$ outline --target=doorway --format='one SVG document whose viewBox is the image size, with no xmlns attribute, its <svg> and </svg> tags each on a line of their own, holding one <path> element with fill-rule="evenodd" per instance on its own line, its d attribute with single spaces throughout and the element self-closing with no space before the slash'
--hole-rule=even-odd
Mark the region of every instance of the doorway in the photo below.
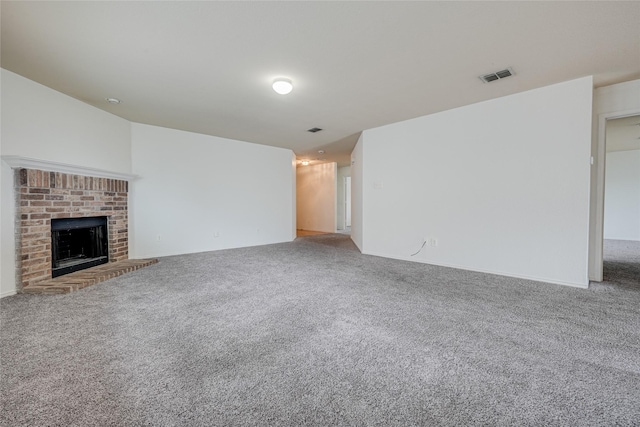
<svg viewBox="0 0 640 427">
<path fill-rule="evenodd" d="M 602 271 L 603 281 L 623 285 L 640 286 L 640 114 L 626 117 L 612 118 L 605 121 L 604 182 L 603 242 L 602 251 L 603 264 Z"/>
<path fill-rule="evenodd" d="M 351 225 L 351 178 L 352 177 L 348 176 L 344 178 L 344 189 L 345 201 L 344 199 L 345 207 L 345 231 L 348 230 L 350 231 Z"/>
<path fill-rule="evenodd" d="M 337 232 L 343 234 L 350 234 L 351 230 L 351 166 L 340 166 L 338 170 L 336 185 L 337 189 L 337 204 L 336 214 Z"/>
</svg>

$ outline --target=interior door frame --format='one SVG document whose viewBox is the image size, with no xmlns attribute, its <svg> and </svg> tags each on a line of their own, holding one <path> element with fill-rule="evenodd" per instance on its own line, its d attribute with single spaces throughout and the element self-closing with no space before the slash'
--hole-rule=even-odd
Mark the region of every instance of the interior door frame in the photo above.
<svg viewBox="0 0 640 427">
<path fill-rule="evenodd" d="M 351 211 L 351 176 L 345 176 L 344 179 L 344 220 L 344 228 L 351 227 L 350 215 Z M 349 219 L 349 221 L 346 220 Z M 347 224 L 348 221 L 348 226 Z"/>
<path fill-rule="evenodd" d="M 599 282 L 603 280 L 603 255 L 604 233 L 604 208 L 605 186 L 606 160 L 606 125 L 608 120 L 623 118 L 633 116 L 640 115 L 640 109 L 629 110 L 605 113 L 598 115 L 598 131 L 596 173 L 596 211 L 594 253 L 594 257 L 593 276 L 589 279 Z"/>
</svg>

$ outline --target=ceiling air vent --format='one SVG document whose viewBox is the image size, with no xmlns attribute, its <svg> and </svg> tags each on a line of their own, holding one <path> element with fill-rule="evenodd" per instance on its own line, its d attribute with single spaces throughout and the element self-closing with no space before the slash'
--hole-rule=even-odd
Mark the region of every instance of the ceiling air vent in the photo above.
<svg viewBox="0 0 640 427">
<path fill-rule="evenodd" d="M 508 77 L 514 75 L 514 73 L 511 67 L 509 67 L 509 68 L 492 73 L 484 75 L 479 77 L 483 82 L 487 83 Z"/>
<path fill-rule="evenodd" d="M 315 127 L 307 130 L 309 131 L 307 132 L 315 133 L 323 130 L 320 128 Z"/>
</svg>

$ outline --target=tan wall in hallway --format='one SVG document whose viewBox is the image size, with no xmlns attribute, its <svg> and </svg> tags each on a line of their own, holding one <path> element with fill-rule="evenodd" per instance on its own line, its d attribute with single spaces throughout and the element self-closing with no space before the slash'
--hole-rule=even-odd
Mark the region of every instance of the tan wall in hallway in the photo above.
<svg viewBox="0 0 640 427">
<path fill-rule="evenodd" d="M 317 165 L 302 166 L 298 167 L 296 176 L 297 188 L 296 194 L 297 204 L 297 229 L 328 232 L 332 233 L 336 231 L 336 201 L 337 163 L 326 163 Z"/>
</svg>

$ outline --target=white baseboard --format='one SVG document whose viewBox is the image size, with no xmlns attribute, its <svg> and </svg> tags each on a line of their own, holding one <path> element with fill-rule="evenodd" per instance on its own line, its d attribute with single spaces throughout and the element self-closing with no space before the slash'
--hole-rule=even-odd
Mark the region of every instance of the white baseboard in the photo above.
<svg viewBox="0 0 640 427">
<path fill-rule="evenodd" d="M 416 260 L 409 257 L 400 257 L 383 254 L 368 252 L 363 252 L 363 254 L 406 261 L 415 262 L 432 265 L 463 270 L 509 277 L 553 284 L 579 288 L 587 289 L 589 285 L 589 280 L 585 283 L 577 283 L 561 281 L 542 277 L 521 275 L 496 271 L 485 270 L 450 264 L 435 262 L 428 260 Z"/>
<path fill-rule="evenodd" d="M 11 290 L 13 291 L 7 291 L 0 293 L 0 298 L 2 298 L 10 296 L 15 295 L 17 294 L 16 290 Z"/>
</svg>

